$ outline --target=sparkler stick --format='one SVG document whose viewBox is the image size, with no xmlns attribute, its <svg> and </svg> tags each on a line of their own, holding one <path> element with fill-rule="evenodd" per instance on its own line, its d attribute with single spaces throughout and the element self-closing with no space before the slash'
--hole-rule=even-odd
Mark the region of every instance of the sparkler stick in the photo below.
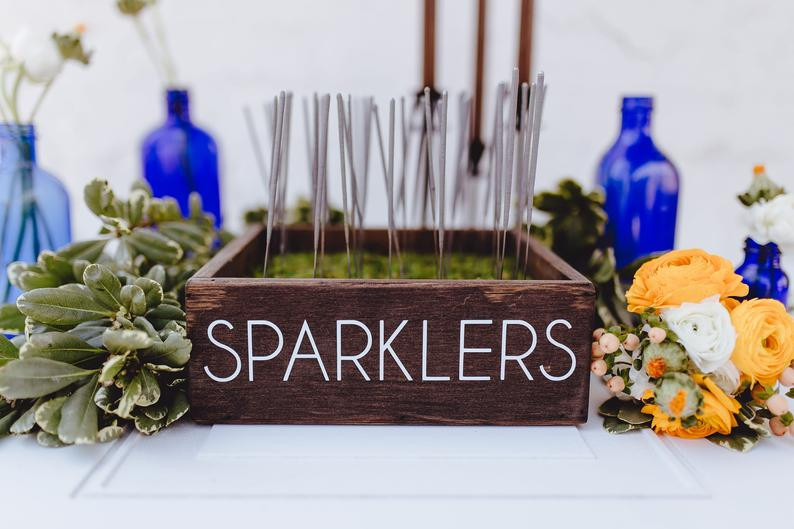
<svg viewBox="0 0 794 529">
<path fill-rule="evenodd" d="M 499 257 L 499 263 L 498 278 L 502 279 L 503 267 L 507 238 L 507 234 L 509 223 L 513 182 L 514 161 L 515 147 L 517 108 L 519 83 L 518 78 L 519 73 L 518 68 L 514 68 L 513 71 L 510 89 L 509 116 L 505 157 L 505 162 L 503 215 L 502 232 L 501 253 Z"/>
<path fill-rule="evenodd" d="M 347 188 L 345 166 L 345 121 L 344 102 L 341 94 L 337 93 L 338 124 L 338 136 L 340 152 L 340 169 L 343 203 L 343 219 L 345 240 L 347 259 L 347 265 L 348 277 L 352 277 L 351 265 L 349 217 Z"/>
<path fill-rule="evenodd" d="M 270 197 L 268 210 L 266 240 L 265 255 L 263 267 L 263 276 L 267 278 L 267 267 L 269 256 L 270 243 L 274 219 L 273 213 L 275 205 L 279 168 L 283 127 L 285 101 L 286 95 L 283 90 L 279 95 L 276 104 L 276 133 L 273 140 L 269 189 L 269 193 Z"/>
</svg>

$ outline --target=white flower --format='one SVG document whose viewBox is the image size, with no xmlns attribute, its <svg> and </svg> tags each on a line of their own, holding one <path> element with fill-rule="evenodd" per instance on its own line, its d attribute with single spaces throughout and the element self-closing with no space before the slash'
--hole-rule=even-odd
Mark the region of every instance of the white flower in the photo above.
<svg viewBox="0 0 794 529">
<path fill-rule="evenodd" d="M 763 245 L 772 242 L 785 246 L 794 246 L 794 194 L 781 194 L 769 201 L 763 201 L 753 204 L 749 209 L 750 225 L 750 236 L 757 242 Z"/>
<path fill-rule="evenodd" d="M 739 387 L 740 383 L 740 372 L 732 362 L 728 361 L 711 373 L 711 375 L 718 387 L 719 387 L 729 395 L 733 395 Z"/>
<path fill-rule="evenodd" d="M 51 35 L 47 33 L 36 33 L 27 28 L 22 28 L 15 36 L 11 44 L 10 53 L 14 60 L 22 65 L 26 74 L 31 81 L 45 83 L 51 81 L 60 71 L 63 65 L 63 59 L 57 46 Z"/>
<path fill-rule="evenodd" d="M 684 303 L 680 306 L 662 311 L 661 316 L 670 329 L 674 332 L 692 360 L 703 373 L 709 373 L 719 368 L 729 360 L 735 346 L 736 334 L 731 322 L 730 314 L 720 302 L 717 296 L 713 296 L 699 303 Z"/>
<path fill-rule="evenodd" d="M 650 382 L 649 376 L 647 374 L 644 370 L 637 370 L 631 367 L 628 374 L 629 380 L 633 383 L 630 388 L 631 397 L 640 401 L 646 390 L 655 388 L 654 384 Z"/>
</svg>

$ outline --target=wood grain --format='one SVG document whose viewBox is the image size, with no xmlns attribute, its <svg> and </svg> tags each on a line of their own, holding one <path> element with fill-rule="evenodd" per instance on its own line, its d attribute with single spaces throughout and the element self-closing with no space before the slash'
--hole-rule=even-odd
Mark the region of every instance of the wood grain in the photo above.
<svg viewBox="0 0 794 529">
<path fill-rule="evenodd" d="M 348 424 L 489 424 L 497 425 L 574 424 L 586 421 L 589 384 L 590 342 L 595 292 L 591 283 L 533 239 L 529 269 L 535 280 L 500 281 L 309 279 L 258 279 L 238 277 L 254 263 L 260 263 L 264 242 L 260 228 L 253 229 L 227 246 L 187 283 L 188 334 L 194 345 L 190 366 L 190 396 L 194 420 L 205 423 Z M 537 333 L 537 348 L 523 361 L 533 380 L 529 380 L 516 361 L 506 361 L 504 381 L 501 377 L 502 321 L 525 320 Z M 370 380 L 366 381 L 353 362 L 345 361 L 337 371 L 337 320 L 355 320 L 366 326 L 373 338 L 372 350 L 359 361 Z M 281 353 L 269 361 L 254 361 L 251 382 L 247 357 L 249 320 L 268 320 L 280 328 L 284 341 Z M 330 380 L 326 381 L 316 359 L 296 359 L 287 382 L 283 379 L 304 320 L 309 327 Z M 490 232 L 452 231 L 452 244 L 459 248 L 490 253 Z M 253 325 L 250 339 L 254 355 L 270 354 L 278 343 L 275 331 L 263 325 Z M 465 354 L 463 376 L 488 376 L 489 380 L 460 380 L 460 327 L 463 320 L 492 320 L 492 325 L 466 325 L 465 346 L 471 348 L 490 348 L 493 352 Z M 532 344 L 531 332 L 520 325 L 509 325 L 506 343 L 508 354 L 521 354 Z M 383 377 L 380 381 L 380 322 L 387 340 L 404 320 L 408 320 L 391 345 L 412 379 L 408 380 L 388 351 L 384 356 Z M 349 324 L 342 328 L 342 353 L 351 355 L 363 349 L 367 338 L 363 330 Z M 229 323 L 215 326 L 212 337 L 241 356 L 241 372 L 230 382 L 216 382 L 209 377 L 205 368 L 218 377 L 228 377 L 236 368 L 236 360 L 229 352 L 211 343 L 206 330 L 217 319 Z M 547 326 L 562 318 L 571 325 L 556 323 L 549 331 L 553 339 L 569 347 L 576 356 L 576 366 L 569 378 L 561 381 L 548 380 L 541 367 L 551 376 L 562 376 L 571 365 L 568 353 L 548 340 Z M 412 230 L 402 234 L 410 249 L 432 248 L 432 231 Z M 287 247 L 294 251 L 312 247 L 307 228 L 287 229 Z M 427 321 L 427 375 L 450 377 L 448 381 L 422 380 L 423 321 Z M 386 230 L 367 230 L 365 243 L 372 252 L 382 248 Z M 327 242 L 331 252 L 339 242 L 339 231 L 329 230 Z M 311 353 L 310 343 L 304 339 L 300 352 Z"/>
</svg>

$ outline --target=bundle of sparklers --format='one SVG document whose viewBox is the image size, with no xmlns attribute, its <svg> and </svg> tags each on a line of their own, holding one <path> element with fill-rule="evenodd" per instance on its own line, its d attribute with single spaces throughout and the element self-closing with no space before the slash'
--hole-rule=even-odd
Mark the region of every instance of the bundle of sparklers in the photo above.
<svg viewBox="0 0 794 529">
<path fill-rule="evenodd" d="M 487 227 L 493 230 L 494 277 L 503 279 L 509 230 L 515 231 L 515 269 L 511 277 L 518 278 L 520 262 L 527 263 L 530 250 L 519 235 L 531 226 L 540 129 L 546 86 L 541 72 L 532 84 L 518 82 L 518 69 L 513 69 L 511 83 L 500 83 L 497 88 L 492 137 L 487 149 L 488 164 L 486 179 L 473 174 L 468 162 L 471 98 L 462 93 L 458 99 L 458 130 L 454 158 L 448 162 L 448 125 L 449 97 L 446 91 L 438 95 L 425 88 L 412 109 L 406 110 L 406 98 L 389 99 L 385 134 L 379 107 L 372 97 L 356 98 L 339 94 L 335 96 L 339 161 L 338 176 L 329 178 L 328 157 L 332 99 L 330 94 L 315 94 L 310 100 L 303 98 L 303 115 L 306 132 L 306 152 L 311 193 L 310 201 L 314 238 L 314 275 L 321 268 L 325 250 L 325 235 L 330 213 L 328 189 L 334 179 L 341 188 L 343 224 L 349 277 L 361 277 L 365 213 L 369 188 L 370 149 L 373 124 L 386 194 L 389 249 L 388 277 L 392 277 L 392 258 L 398 259 L 398 270 L 402 270 L 400 233 L 410 228 L 407 195 L 409 166 L 414 168 L 412 225 L 434 230 L 437 277 L 445 277 L 445 256 L 449 254 L 448 226 Z M 267 211 L 266 244 L 263 271 L 266 277 L 273 229 L 280 229 L 282 254 L 288 221 L 286 208 L 293 94 L 283 91 L 265 106 L 270 133 L 270 163 L 268 169 L 251 110 L 246 107 L 244 112 L 258 167 L 267 187 Z M 447 165 L 453 167 L 454 179 L 451 186 L 447 185 Z M 451 192 L 451 208 L 446 202 Z"/>
</svg>

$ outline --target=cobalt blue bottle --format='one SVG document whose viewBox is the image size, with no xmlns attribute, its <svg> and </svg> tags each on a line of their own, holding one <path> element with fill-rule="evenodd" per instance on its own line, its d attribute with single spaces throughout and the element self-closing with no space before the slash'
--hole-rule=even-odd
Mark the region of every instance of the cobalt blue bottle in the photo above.
<svg viewBox="0 0 794 529">
<path fill-rule="evenodd" d="M 749 292 L 745 299 L 751 299 L 755 297 L 756 282 L 758 281 L 759 270 L 761 266 L 761 252 L 762 246 L 749 237 L 745 239 L 744 251 L 746 255 L 742 264 L 734 271 L 743 277 L 743 282 L 749 286 Z"/>
<path fill-rule="evenodd" d="M 597 182 L 605 191 L 606 198 L 605 209 L 608 216 L 607 231 L 615 250 L 616 264 L 619 270 L 637 259 L 654 253 L 668 251 L 674 248 L 679 186 L 679 176 L 674 166 L 656 146 L 651 136 L 651 117 L 654 100 L 650 97 L 624 97 L 622 103 L 622 121 L 620 133 L 614 144 L 603 157 L 598 167 Z"/>
<path fill-rule="evenodd" d="M 762 256 L 762 263 L 759 269 L 758 277 L 755 283 L 755 288 L 751 293 L 752 297 L 776 299 L 788 308 L 787 301 L 789 285 L 789 280 L 786 274 L 781 268 L 780 261 L 781 253 L 776 243 L 769 243 L 763 247 L 761 254 Z"/>
<path fill-rule="evenodd" d="M 204 209 L 214 215 L 216 227 L 222 224 L 218 162 L 218 153 L 216 143 L 208 133 L 197 127 L 191 122 L 189 112 L 189 98 L 187 90 L 168 89 L 166 93 L 167 115 L 165 123 L 147 136 L 142 144 L 142 153 L 144 177 L 150 185 L 154 195 L 158 197 L 169 196 L 176 199 L 183 213 L 187 214 L 189 210 L 189 194 L 195 190 L 201 195 Z"/>
<path fill-rule="evenodd" d="M 57 249 L 71 242 L 70 205 L 68 193 L 59 180 L 39 167 L 36 162 L 35 127 L 29 124 L 0 123 L 0 303 L 13 303 L 20 292 L 9 283 L 6 272 L 7 266 L 15 261 L 36 262 L 40 251 Z"/>
</svg>

